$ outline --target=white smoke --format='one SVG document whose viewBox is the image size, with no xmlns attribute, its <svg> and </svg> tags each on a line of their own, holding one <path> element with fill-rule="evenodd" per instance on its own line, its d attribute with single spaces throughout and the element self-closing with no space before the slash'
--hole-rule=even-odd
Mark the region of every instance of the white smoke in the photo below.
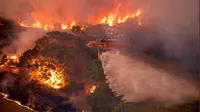
<svg viewBox="0 0 200 112">
<path fill-rule="evenodd" d="M 107 82 L 112 91 L 117 95 L 115 96 L 122 96 L 124 97 L 122 99 L 126 102 L 137 102 L 149 100 L 149 99 L 154 101 L 161 102 L 168 104 L 173 104 L 182 103 L 191 100 L 193 100 L 198 97 L 198 88 L 197 88 L 192 84 L 188 81 L 186 80 L 182 77 L 175 77 L 177 76 L 161 69 L 160 69 L 152 67 L 151 64 L 146 63 L 142 60 L 138 60 L 137 58 L 125 56 L 124 54 L 116 53 L 110 51 L 108 52 L 102 53 L 101 58 L 103 68 L 106 76 Z"/>
<path fill-rule="evenodd" d="M 14 41 L 11 43 L 12 44 L 6 47 L 2 50 L 5 54 L 14 54 L 18 56 L 21 56 L 25 51 L 34 47 L 36 41 L 44 36 L 46 33 L 45 31 L 41 29 L 36 29 L 31 28 L 27 29 L 17 34 L 18 38 Z"/>
</svg>

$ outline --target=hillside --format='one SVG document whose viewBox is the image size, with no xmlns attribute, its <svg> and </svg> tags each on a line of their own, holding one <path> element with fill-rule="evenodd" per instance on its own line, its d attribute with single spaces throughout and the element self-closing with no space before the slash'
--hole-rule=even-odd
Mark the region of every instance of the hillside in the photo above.
<svg viewBox="0 0 200 112">
<path fill-rule="evenodd" d="M 168 108 L 160 107 L 155 104 L 151 103 L 143 103 L 138 104 L 130 103 L 122 103 L 119 97 L 115 97 L 109 88 L 106 82 L 104 73 L 101 64 L 101 62 L 98 58 L 97 48 L 88 48 L 87 46 L 88 40 L 93 37 L 90 37 L 79 35 L 76 36 L 65 32 L 53 31 L 54 32 L 49 32 L 43 37 L 36 41 L 34 48 L 27 50 L 19 59 L 19 63 L 11 63 L 20 69 L 19 74 L 0 73 L 1 78 L 0 82 L 8 81 L 8 85 L 6 85 L 7 92 L 9 93 L 9 98 L 19 101 L 24 105 L 28 105 L 37 111 L 41 112 L 49 110 L 57 112 L 67 111 L 71 112 L 75 112 L 86 109 L 91 109 L 92 112 L 133 112 L 131 111 L 141 112 L 197 112 L 198 108 L 198 102 L 193 102 L 188 104 L 184 104 L 180 106 L 176 106 Z M 60 89 L 56 90 L 39 82 L 36 80 L 30 80 L 30 75 L 29 73 L 33 70 L 40 68 L 38 67 L 48 62 L 54 63 L 47 66 L 54 70 L 55 65 L 64 70 L 66 81 L 65 79 L 66 86 Z M 88 93 L 88 89 L 93 85 L 97 86 L 93 93 Z M 39 63 L 30 64 L 30 60 L 39 59 Z M 5 99 L 1 100 L 5 105 L 10 105 L 9 103 L 7 104 Z M 2 90 L 6 88 L 1 85 L 1 92 L 6 92 Z M 75 96 L 75 104 L 72 100 L 72 96 Z M 14 81 L 6 80 L 8 79 L 14 79 Z M 12 107 L 18 109 L 20 107 L 16 107 Z M 43 76 L 48 79 L 48 76 Z"/>
</svg>

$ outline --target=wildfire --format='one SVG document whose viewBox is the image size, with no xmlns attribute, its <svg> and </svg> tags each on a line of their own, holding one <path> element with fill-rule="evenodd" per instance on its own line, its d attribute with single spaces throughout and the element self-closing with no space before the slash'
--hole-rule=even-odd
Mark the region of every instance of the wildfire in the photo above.
<svg viewBox="0 0 200 112">
<path fill-rule="evenodd" d="M 86 88 L 85 91 L 86 89 L 86 93 L 90 94 L 94 93 L 97 87 L 97 86 L 93 84 L 94 85 L 90 85 L 90 86 L 88 85 L 84 88 Z"/>
<path fill-rule="evenodd" d="M 15 61 L 19 62 L 18 57 L 14 55 L 14 56 L 9 57 L 9 56 L 7 57 L 14 60 Z"/>
<path fill-rule="evenodd" d="M 125 13 L 121 11 L 123 8 L 119 9 L 121 8 L 118 7 L 109 13 L 104 15 L 104 16 L 93 18 L 92 20 L 88 20 L 88 23 L 93 24 L 109 24 L 107 25 L 111 26 L 122 23 L 126 22 L 128 19 L 132 19 L 140 15 L 141 14 L 141 10 L 139 8 L 136 12 L 126 13 Z M 65 20 L 53 22 L 49 22 L 49 19 L 52 17 L 43 17 L 43 18 L 40 22 L 40 20 L 37 20 L 31 24 L 29 24 L 25 21 L 23 21 L 19 20 L 18 22 L 21 26 L 26 27 L 40 28 L 46 30 L 67 30 L 72 29 L 73 26 L 79 25 L 81 25 L 76 23 L 79 22 L 74 19 Z M 81 29 L 85 29 L 85 26 L 83 25 L 82 24 Z M 31 16 L 36 16 L 37 19 L 37 13 L 33 13 L 35 14 Z M 43 21 L 44 18 L 49 18 L 45 21 L 47 22 L 46 24 L 44 19 Z M 56 25 L 56 23 L 61 23 L 58 25 Z M 40 15 L 41 17 L 40 11 L 38 15 Z"/>
<path fill-rule="evenodd" d="M 19 69 L 16 65 L 16 63 L 19 63 L 19 61 L 18 57 L 14 55 L 15 56 L 7 56 L 3 58 L 0 62 L 0 72 L 4 72 L 18 74 L 19 73 Z"/>
<path fill-rule="evenodd" d="M 41 84 L 51 87 L 55 89 L 59 89 L 65 86 L 66 84 L 66 76 L 63 69 L 62 69 L 53 63 L 49 61 L 45 60 L 43 63 L 37 59 L 34 60 L 33 61 L 32 59 L 31 64 L 39 65 L 37 67 L 33 68 L 34 69 L 30 72 L 29 76 L 30 74 L 30 79 L 33 80 L 37 81 Z"/>
<path fill-rule="evenodd" d="M 72 27 L 77 25 L 76 22 L 73 21 L 73 22 L 67 24 L 65 23 L 61 23 L 61 24 L 56 26 L 55 24 L 43 24 L 39 21 L 34 22 L 36 23 L 30 24 L 25 23 L 27 22 L 21 21 L 23 22 L 19 22 L 19 25 L 24 27 L 39 28 L 46 30 L 67 30 L 72 29 Z M 84 26 L 81 26 L 81 29 L 85 29 Z"/>
<path fill-rule="evenodd" d="M 102 24 L 108 24 L 109 26 L 113 26 L 114 24 L 118 24 L 126 22 L 128 19 L 132 19 L 140 15 L 140 12 L 141 14 L 140 8 L 136 13 L 128 14 L 127 15 L 122 17 L 123 16 L 120 16 L 117 12 L 119 11 L 116 11 L 112 13 L 110 13 L 107 17 L 103 17 L 103 19 L 101 21 Z"/>
<path fill-rule="evenodd" d="M 64 70 L 59 67 L 54 63 L 50 60 L 44 59 L 35 58 L 37 59 L 28 60 L 28 65 L 31 66 L 31 71 L 29 75 L 30 75 L 30 80 L 34 80 L 40 83 L 53 88 L 55 89 L 59 89 L 65 86 L 66 84 L 66 76 L 64 72 Z M 21 67 L 17 67 L 18 62 L 19 64 L 19 59 L 18 57 L 14 55 L 15 56 L 5 56 L 0 62 L 0 72 L 4 72 L 9 73 L 19 74 L 20 69 L 23 70 L 30 70 L 27 68 Z"/>
<path fill-rule="evenodd" d="M 90 89 L 90 93 L 94 93 L 94 92 L 96 89 L 96 85 L 93 85 Z"/>
</svg>

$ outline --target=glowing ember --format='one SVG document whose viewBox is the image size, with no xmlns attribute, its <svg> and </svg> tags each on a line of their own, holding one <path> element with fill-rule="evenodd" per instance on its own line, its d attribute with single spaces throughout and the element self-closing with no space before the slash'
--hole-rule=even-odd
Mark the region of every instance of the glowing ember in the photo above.
<svg viewBox="0 0 200 112">
<path fill-rule="evenodd" d="M 16 56 L 7 56 L 2 60 L 0 62 L 0 72 L 4 72 L 18 74 L 19 73 L 19 69 L 20 68 L 16 67 L 15 63 L 18 63 L 19 61 L 18 57 Z"/>
<path fill-rule="evenodd" d="M 97 87 L 97 86 L 93 84 L 91 85 L 87 85 L 85 86 L 85 90 L 87 94 L 91 94 L 94 93 Z"/>
<path fill-rule="evenodd" d="M 95 89 L 96 91 L 96 86 L 94 84 L 90 89 L 90 93 L 94 93 Z"/>
<path fill-rule="evenodd" d="M 17 59 L 17 56 L 11 56 L 10 59 L 15 59 L 13 60 Z"/>
<path fill-rule="evenodd" d="M 66 84 L 66 76 L 64 72 L 64 70 L 57 66 L 53 63 L 49 61 L 47 61 L 43 63 L 39 62 L 36 58 L 36 60 L 32 60 L 32 63 L 30 64 L 38 64 L 39 66 L 35 68 L 31 71 L 29 75 L 30 75 L 30 79 L 33 80 L 37 81 L 41 84 L 51 87 L 55 89 L 59 89 L 65 86 Z"/>
<path fill-rule="evenodd" d="M 68 26 L 64 24 L 63 25 L 62 23 L 61 28 L 64 30 L 68 29 Z"/>
<path fill-rule="evenodd" d="M 139 9 L 136 14 L 136 16 L 139 16 L 141 12 Z"/>
<path fill-rule="evenodd" d="M 105 23 L 106 21 L 106 17 L 104 17 L 101 21 L 101 23 Z"/>
</svg>

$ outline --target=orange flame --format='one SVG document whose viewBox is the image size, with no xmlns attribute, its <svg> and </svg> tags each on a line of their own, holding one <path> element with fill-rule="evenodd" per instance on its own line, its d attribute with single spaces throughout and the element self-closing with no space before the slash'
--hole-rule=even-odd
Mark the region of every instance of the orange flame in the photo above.
<svg viewBox="0 0 200 112">
<path fill-rule="evenodd" d="M 129 14 L 127 14 L 127 15 L 123 17 L 121 16 L 117 13 L 119 11 L 112 13 L 110 13 L 107 17 L 103 17 L 103 19 L 101 21 L 102 24 L 108 24 L 109 26 L 113 26 L 114 24 L 118 24 L 126 22 L 128 19 L 132 19 L 137 16 L 139 16 L 141 12 L 140 9 L 135 13 Z"/>
<path fill-rule="evenodd" d="M 40 28 L 46 30 L 55 30 L 56 29 L 55 25 L 43 24 L 40 23 L 42 22 L 36 21 L 36 22 L 32 24 L 28 24 L 23 21 L 18 23 L 20 24 L 18 25 L 25 27 Z M 60 28 L 62 29 L 60 30 L 66 30 L 73 29 L 71 28 L 77 24 L 74 22 L 68 24 L 62 23 Z M 83 25 L 82 27 L 84 27 Z"/>
<path fill-rule="evenodd" d="M 65 86 L 66 84 L 66 76 L 64 72 L 64 70 L 59 67 L 54 63 L 50 60 L 45 59 L 41 60 L 37 59 L 28 60 L 28 64 L 31 66 L 33 66 L 29 75 L 30 75 L 30 80 L 35 80 L 39 82 L 39 83 L 55 89 L 59 89 Z M 0 62 L 0 72 L 4 72 L 9 73 L 19 74 L 20 69 L 27 70 L 29 69 L 25 68 L 20 68 L 15 65 L 20 62 L 18 57 L 14 55 L 15 56 L 8 56 L 2 60 Z"/>
<path fill-rule="evenodd" d="M 90 93 L 94 93 L 96 89 L 96 85 L 93 85 L 90 89 Z"/>
<path fill-rule="evenodd" d="M 46 30 L 56 30 L 60 29 L 63 30 L 67 30 L 72 29 L 73 26 L 76 26 L 78 21 L 74 20 L 76 19 L 71 19 L 71 18 L 67 20 L 61 21 L 56 21 L 58 18 L 55 20 L 53 20 L 57 22 L 52 22 L 52 19 L 48 19 L 48 17 L 46 17 L 42 17 L 42 16 L 41 12 L 35 12 L 35 13 L 31 15 L 35 17 L 32 17 L 36 19 L 34 23 L 30 24 L 27 24 L 27 23 L 23 21 L 19 21 L 19 24 L 24 27 L 28 27 L 39 28 Z M 132 19 L 140 15 L 141 14 L 141 10 L 140 9 L 135 12 L 127 13 L 124 14 L 120 13 L 119 12 L 119 7 L 118 7 L 111 12 L 107 14 L 109 15 L 106 14 L 107 16 L 104 15 L 104 16 L 93 18 L 88 20 L 86 20 L 92 24 L 109 24 L 107 25 L 111 26 L 122 23 L 126 22 L 128 19 Z M 60 23 L 60 28 L 56 29 L 58 27 L 55 27 L 55 23 Z M 83 25 L 81 29 L 85 29 Z M 45 19 L 45 18 L 46 18 L 46 22 Z M 50 16 L 49 18 L 51 18 Z"/>
<path fill-rule="evenodd" d="M 77 25 L 75 21 L 69 22 L 61 22 L 60 27 L 55 25 L 55 23 L 47 24 L 43 24 L 39 21 L 37 21 L 31 24 L 29 24 L 24 21 L 20 21 L 18 22 L 20 26 L 30 28 L 38 28 L 46 30 L 61 30 L 59 29 L 64 30 L 68 30 L 74 28 L 72 27 Z M 84 25 L 81 25 L 81 30 L 86 28 L 85 27 Z"/>
<path fill-rule="evenodd" d="M 87 85 L 85 86 L 85 90 L 87 94 L 91 94 L 94 93 L 97 87 L 97 86 L 93 84 L 91 85 Z"/>
<path fill-rule="evenodd" d="M 18 57 L 14 55 L 15 56 L 11 56 L 10 59 L 12 59 L 18 61 Z"/>
<path fill-rule="evenodd" d="M 19 72 L 19 68 L 17 67 L 16 66 L 14 63 L 19 63 L 19 58 L 17 56 L 13 55 L 14 56 L 8 56 L 4 59 L 1 61 L 0 62 L 0 72 L 4 72 L 18 74 Z"/>
<path fill-rule="evenodd" d="M 30 74 L 30 78 L 31 80 L 35 80 L 37 81 L 41 84 L 51 87 L 55 89 L 59 89 L 65 86 L 66 84 L 66 76 L 63 69 L 62 69 L 53 63 L 49 61 L 44 62 L 46 63 L 42 63 L 37 59 L 33 59 L 31 62 L 31 64 L 39 64 L 39 66 L 38 67 L 33 69 L 30 73 L 29 76 Z"/>
</svg>

